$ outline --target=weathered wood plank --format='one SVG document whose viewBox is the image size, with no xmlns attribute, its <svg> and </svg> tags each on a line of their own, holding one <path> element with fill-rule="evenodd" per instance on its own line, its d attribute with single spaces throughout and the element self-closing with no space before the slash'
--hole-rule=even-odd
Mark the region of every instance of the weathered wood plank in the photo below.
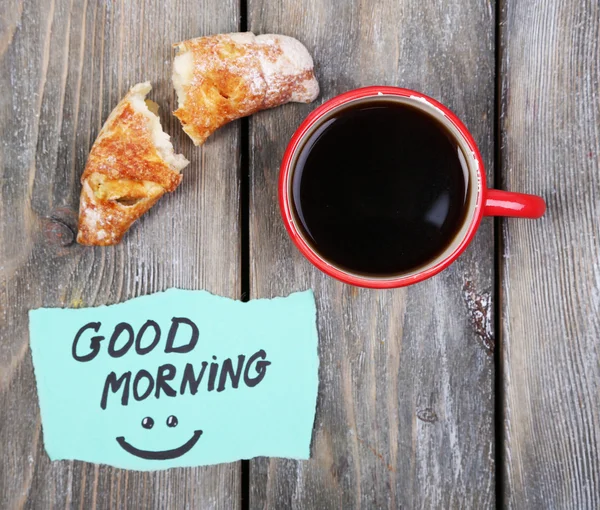
<svg viewBox="0 0 600 510">
<path fill-rule="evenodd" d="M 505 0 L 503 10 L 502 39 L 502 183 L 506 188 L 541 194 L 548 200 L 547 216 L 536 222 L 512 220 L 502 221 L 502 348 L 505 416 L 504 420 L 505 502 L 509 508 L 546 508 L 579 509 L 599 508 L 600 496 L 600 258 L 600 6 L 596 0 L 529 2 Z"/>
<path fill-rule="evenodd" d="M 3 3 L 0 31 L 0 345 L 0 508 L 103 507 L 238 508 L 240 500 L 240 464 L 152 473 L 130 472 L 78 462 L 49 462 L 42 445 L 40 420 L 28 342 L 27 309 L 42 306 L 88 306 L 116 302 L 169 287 L 202 288 L 231 297 L 240 297 L 239 168 L 239 125 L 231 125 L 216 133 L 201 150 L 194 148 L 170 113 L 176 105 L 170 80 L 172 43 L 189 37 L 238 29 L 239 1 L 207 0 L 201 3 L 190 0 L 115 2 L 48 0 Z M 180 189 L 163 199 L 129 232 L 120 247 L 92 249 L 73 244 L 80 187 L 79 180 L 89 149 L 106 117 L 130 85 L 150 79 L 155 87 L 150 96 L 161 104 L 163 126 L 173 135 L 175 144 L 191 161 Z"/>
<path fill-rule="evenodd" d="M 351 288 L 321 275 L 306 262 L 288 239 L 278 212 L 277 195 L 278 167 L 287 141 L 299 123 L 315 105 L 288 105 L 250 118 L 250 235 L 251 297 L 268 297 L 310 287 L 315 290 L 319 317 L 321 370 L 320 387 L 311 461 L 261 459 L 250 462 L 250 508 L 491 508 L 495 502 L 493 363 L 493 333 L 492 301 L 494 264 L 492 222 L 485 221 L 473 245 L 453 267 L 429 281 L 409 289 L 381 292 Z M 494 86 L 494 5 L 481 1 L 411 2 L 406 0 L 325 2 L 314 0 L 249 0 L 249 28 L 256 33 L 274 32 L 294 36 L 304 42 L 313 54 L 322 90 L 321 101 L 354 87 L 376 84 L 398 85 L 420 90 L 448 104 L 468 124 L 480 146 L 492 178 Z"/>
</svg>

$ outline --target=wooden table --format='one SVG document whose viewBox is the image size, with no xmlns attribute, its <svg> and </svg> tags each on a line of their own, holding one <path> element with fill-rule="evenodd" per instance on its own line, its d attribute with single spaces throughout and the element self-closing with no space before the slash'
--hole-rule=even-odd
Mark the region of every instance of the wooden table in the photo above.
<svg viewBox="0 0 600 510">
<path fill-rule="evenodd" d="M 444 2 L 400 0 L 118 0 L 3 0 L 0 15 L 0 508 L 9 508 L 333 508 L 463 508 L 584 509 L 600 507 L 600 10 L 598 0 L 448 0 Z M 424 283 L 405 289 L 381 292 L 351 288 L 318 273 L 291 244 L 280 221 L 276 196 L 278 165 L 291 133 L 315 105 L 287 105 L 231 124 L 217 132 L 203 148 L 194 148 L 170 113 L 176 101 L 170 81 L 173 42 L 201 35 L 244 30 L 281 33 L 300 38 L 313 54 L 322 91 L 318 103 L 351 88 L 377 83 L 418 89 L 450 106 L 472 130 L 486 162 L 488 179 L 498 187 L 544 195 L 549 205 L 541 221 L 485 219 L 471 247 L 451 268 Z M 142 473 L 77 462 L 49 462 L 42 445 L 40 418 L 28 342 L 27 309 L 43 306 L 91 306 L 117 302 L 174 286 L 206 290 L 233 297 L 269 297 L 311 287 L 317 295 L 320 338 L 320 388 L 310 461 L 261 458 L 211 467 Z M 162 108 L 162 121 L 177 147 L 191 160 L 181 187 L 139 221 L 118 247 L 91 249 L 74 243 L 81 174 L 87 153 L 108 113 L 133 83 L 150 79 Z"/>
</svg>

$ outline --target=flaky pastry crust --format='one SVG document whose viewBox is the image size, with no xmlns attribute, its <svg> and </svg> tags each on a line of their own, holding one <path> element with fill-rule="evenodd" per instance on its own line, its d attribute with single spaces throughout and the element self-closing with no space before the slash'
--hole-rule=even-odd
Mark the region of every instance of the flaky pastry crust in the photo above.
<svg viewBox="0 0 600 510">
<path fill-rule="evenodd" d="M 174 45 L 177 54 L 173 67 L 173 83 L 178 95 L 179 108 L 173 113 L 181 122 L 184 130 L 196 145 L 201 145 L 216 130 L 230 121 L 289 102 L 311 102 L 318 96 L 319 86 L 314 74 L 312 57 L 300 42 L 290 37 L 275 34 L 255 35 L 248 32 L 216 35 L 188 40 Z"/>
<path fill-rule="evenodd" d="M 81 179 L 82 187 L 80 202 L 78 242 L 85 245 L 113 245 L 119 243 L 125 233 L 134 222 L 154 205 L 163 194 L 175 190 L 182 178 L 180 172 L 189 162 L 181 155 L 174 154 L 168 135 L 162 131 L 158 117 L 152 112 L 158 107 L 153 103 L 145 101 L 145 97 L 151 89 L 150 83 L 146 82 L 134 86 L 111 113 L 101 130 L 92 148 Z"/>
</svg>

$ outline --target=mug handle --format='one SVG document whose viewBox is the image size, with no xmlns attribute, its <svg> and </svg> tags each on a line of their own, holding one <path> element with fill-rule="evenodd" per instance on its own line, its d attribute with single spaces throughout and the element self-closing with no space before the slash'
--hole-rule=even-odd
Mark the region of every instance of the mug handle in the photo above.
<svg viewBox="0 0 600 510">
<path fill-rule="evenodd" d="M 535 219 L 542 217 L 546 209 L 546 204 L 543 198 L 535 195 L 526 194 L 493 189 L 487 189 L 484 201 L 484 216 L 494 216 L 517 217 Z"/>
</svg>

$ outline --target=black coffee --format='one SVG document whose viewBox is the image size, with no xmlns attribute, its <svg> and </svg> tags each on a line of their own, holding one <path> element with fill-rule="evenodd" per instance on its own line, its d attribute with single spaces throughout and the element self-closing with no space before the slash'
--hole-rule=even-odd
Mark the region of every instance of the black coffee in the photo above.
<svg viewBox="0 0 600 510">
<path fill-rule="evenodd" d="M 374 100 L 340 110 L 322 124 L 305 143 L 299 154 L 292 179 L 292 196 L 295 215 L 307 239 L 321 256 L 337 266 L 355 273 L 370 275 L 396 275 L 420 268 L 442 253 L 455 237 L 465 218 L 469 175 L 459 156 L 460 148 L 445 127 L 426 113 L 414 107 L 397 102 Z"/>
</svg>

